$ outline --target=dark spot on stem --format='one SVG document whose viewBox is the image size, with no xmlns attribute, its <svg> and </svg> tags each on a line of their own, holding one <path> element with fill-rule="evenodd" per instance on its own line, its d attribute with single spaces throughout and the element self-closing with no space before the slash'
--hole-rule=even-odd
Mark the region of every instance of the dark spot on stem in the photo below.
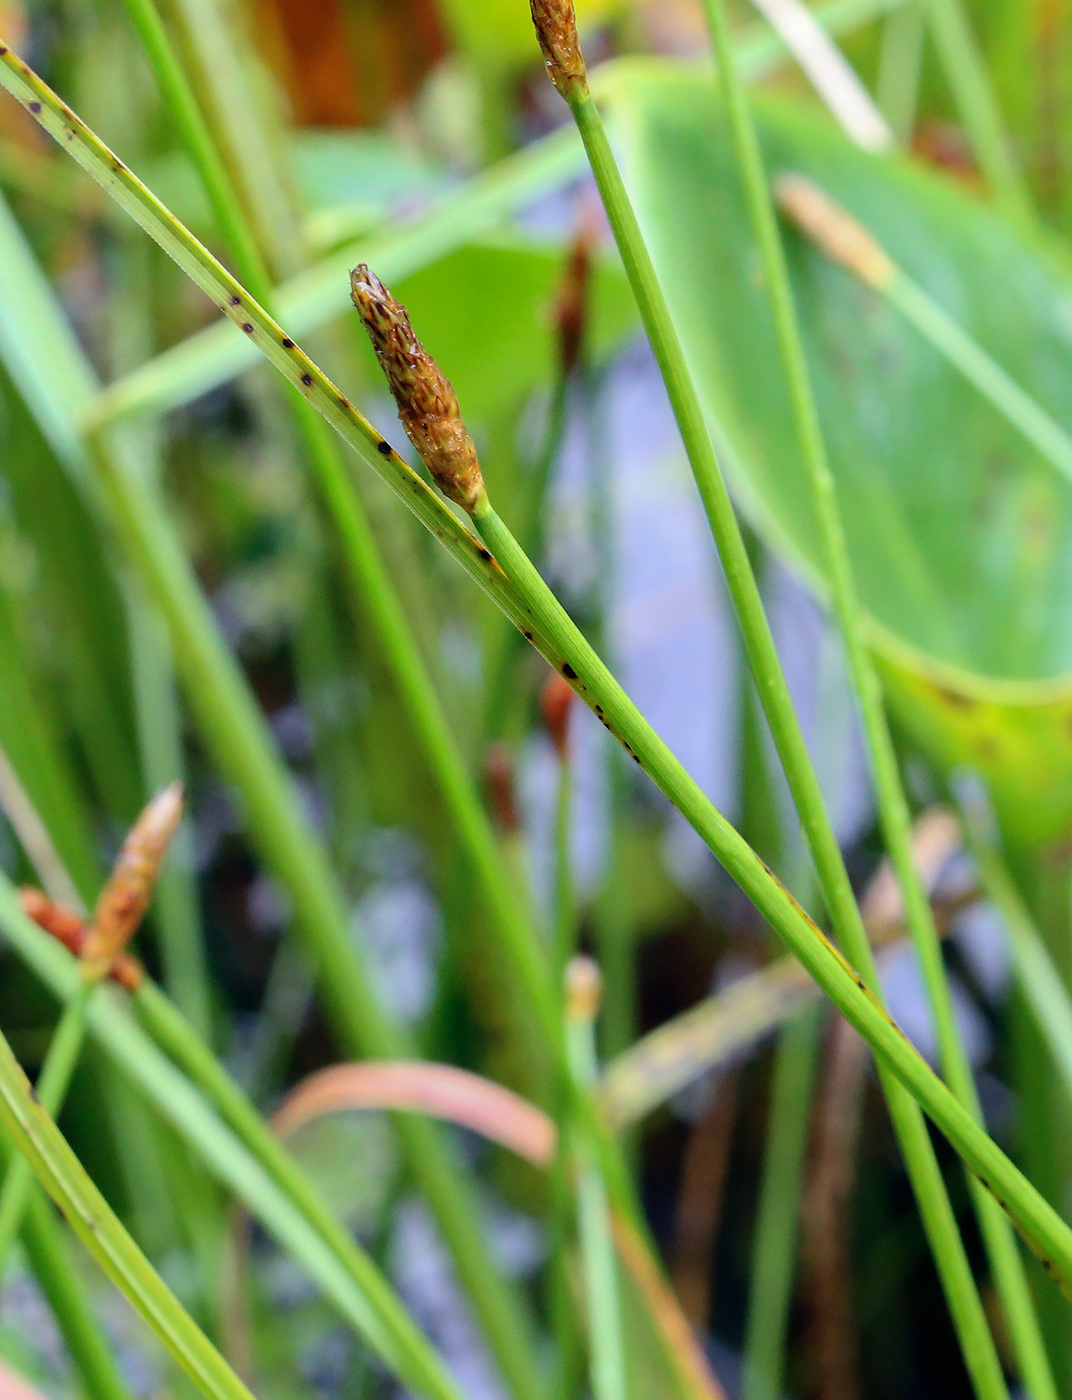
<svg viewBox="0 0 1072 1400">
<path fill-rule="evenodd" d="M 8 50 L 6 46 L 0 44 L 0 57 L 1 57 L 7 54 Z"/>
<path fill-rule="evenodd" d="M 351 405 L 346 397 L 340 395 L 337 400 L 338 405 L 345 410 L 351 410 Z"/>
<path fill-rule="evenodd" d="M 573 667 L 568 663 L 564 662 L 562 666 L 562 673 L 565 678 L 569 680 L 577 679 L 577 674 Z"/>
<path fill-rule="evenodd" d="M 380 453 L 385 456 L 390 456 L 393 450 L 389 442 L 381 438 L 377 445 L 377 448 Z"/>
<path fill-rule="evenodd" d="M 246 322 L 241 326 L 243 331 L 248 334 L 252 334 L 254 329 L 252 323 Z"/>
<path fill-rule="evenodd" d="M 596 704 L 594 708 L 596 714 L 601 717 L 604 715 L 604 711 L 601 705 Z"/>
<path fill-rule="evenodd" d="M 230 304 L 233 306 L 237 306 L 241 305 L 241 298 L 237 295 L 232 294 L 230 298 Z"/>
<path fill-rule="evenodd" d="M 312 376 L 307 373 L 303 373 L 301 380 L 302 384 L 308 387 L 312 385 L 313 381 Z"/>
<path fill-rule="evenodd" d="M 485 562 L 490 562 L 492 559 L 492 554 L 485 547 L 479 547 L 478 550 L 479 557 Z"/>
<path fill-rule="evenodd" d="M 38 101 L 31 101 L 29 104 L 29 110 L 36 115 L 41 113 L 42 109 L 42 104 Z"/>
<path fill-rule="evenodd" d="M 640 756 L 633 752 L 632 756 L 634 760 L 638 765 L 642 766 Z"/>
<path fill-rule="evenodd" d="M 531 642 L 533 639 L 533 633 L 527 630 L 523 630 L 523 637 L 527 640 Z"/>
<path fill-rule="evenodd" d="M 283 337 L 281 341 L 282 346 L 286 349 L 289 350 L 294 348 L 294 342 L 288 337 Z"/>
</svg>

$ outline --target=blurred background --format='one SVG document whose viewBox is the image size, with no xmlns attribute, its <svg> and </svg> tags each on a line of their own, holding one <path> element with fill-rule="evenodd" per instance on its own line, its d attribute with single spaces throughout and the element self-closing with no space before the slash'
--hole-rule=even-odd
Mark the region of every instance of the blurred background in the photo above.
<svg viewBox="0 0 1072 1400">
<path fill-rule="evenodd" d="M 91 890 L 146 796 L 176 775 L 187 782 L 188 820 L 138 952 L 264 1111 L 342 1053 L 290 914 L 173 667 L 166 630 L 93 479 L 77 426 L 88 404 L 102 405 L 168 517 L 329 852 L 375 989 L 426 1059 L 452 1062 L 538 1096 L 511 1005 L 485 955 L 487 918 L 370 620 L 347 587 L 337 544 L 273 373 L 145 235 L 6 96 L 0 103 L 0 740 L 0 806 L 28 794 L 76 888 Z M 811 887 L 688 463 L 565 107 L 545 79 L 524 0 L 168 0 L 160 9 L 215 127 L 277 297 L 278 318 L 397 448 L 408 448 L 348 297 L 346 267 L 364 259 L 389 283 L 458 392 L 494 501 L 639 705 L 707 792 L 807 903 Z M 911 797 L 926 812 L 967 744 L 955 697 L 994 685 L 994 733 L 1031 733 L 1014 757 L 982 755 L 1014 853 L 1067 911 L 1070 540 L 1068 492 L 918 340 L 820 260 L 793 249 L 826 418 L 851 423 L 832 450 L 888 493 L 847 486 L 850 539 L 882 637 Z M 1066 0 L 988 0 L 969 15 L 1032 210 L 1030 229 L 995 204 L 924 7 L 892 0 L 836 0 L 815 8 L 842 55 L 800 41 L 796 0 L 734 5 L 735 38 L 776 147 L 856 191 L 900 260 L 1014 367 L 1062 420 L 1072 342 L 1067 236 L 1072 203 L 1072 49 Z M 700 842 L 532 651 L 513 643 L 490 606 L 362 464 L 351 475 L 456 737 L 494 824 L 515 891 L 546 933 L 594 953 L 607 981 L 599 1049 L 608 1061 L 649 1030 L 765 968 L 779 954 L 767 929 Z M 805 1008 L 799 1230 L 792 1210 L 784 1394 L 837 1400 L 947 1400 L 971 1394 L 868 1054 L 817 1001 Z M 345 1400 L 399 1393 L 296 1265 L 230 1204 L 173 1131 L 89 1045 L 60 1125 L 165 1278 L 266 1400 Z M 730 1396 L 740 1392 L 778 1009 L 747 1025 L 626 1135 L 647 1214 L 679 1299 Z M 686 345 L 710 371 L 713 416 L 765 354 L 747 289 L 755 274 L 738 193 L 703 218 L 668 208 L 723 160 L 660 153 L 659 132 L 685 130 L 711 74 L 699 0 L 592 0 L 578 6 L 585 46 L 660 266 L 674 264 L 683 238 L 711 279 L 671 290 L 716 328 L 709 361 L 701 329 Z M 808 539 L 780 482 L 759 386 L 725 422 L 729 470 L 792 689 L 857 889 L 869 890 L 881 860 L 864 751 Z M 211 209 L 120 0 L 0 2 L 0 32 L 225 263 Z M 383 1114 L 347 1111 L 315 1116 L 290 1142 L 327 1197 L 378 1258 L 473 1400 L 507 1395 Z M 949 835 L 937 839 L 936 888 L 950 909 L 949 970 L 991 1132 L 1015 1153 L 1053 1098 L 1025 1104 L 1004 932 Z M 495 1260 L 539 1306 L 548 1247 L 547 1186 L 536 1171 L 458 1129 Z M 80 1392 L 52 1317 L 21 1254 L 0 1290 L 0 1353 L 56 1400 Z M 87 1258 L 76 1259 L 136 1396 L 188 1389 Z M 10 947 L 1 954 L 0 1025 L 29 1071 L 39 1065 L 57 1015 L 51 997 Z M 898 943 L 882 959 L 891 1012 L 931 1057 L 934 1035 L 913 957 Z M 0 863 L 18 882 L 42 883 L 17 822 L 0 826 Z M 963 1176 L 939 1144 L 965 1237 L 985 1276 Z M 675 91 L 673 118 L 643 94 Z"/>
</svg>

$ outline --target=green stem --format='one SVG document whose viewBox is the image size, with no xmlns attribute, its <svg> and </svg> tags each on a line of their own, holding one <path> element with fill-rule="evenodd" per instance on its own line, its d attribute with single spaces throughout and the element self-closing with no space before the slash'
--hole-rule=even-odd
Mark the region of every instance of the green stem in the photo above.
<svg viewBox="0 0 1072 1400">
<path fill-rule="evenodd" d="M 168 1053 L 210 1100 L 230 1127 L 334 1253 L 391 1335 L 391 1353 L 407 1352 L 421 1361 L 425 1393 L 454 1397 L 453 1388 L 433 1354 L 371 1259 L 356 1245 L 350 1232 L 325 1204 L 297 1162 L 180 1011 L 149 978 L 144 980 L 134 994 L 133 1000 L 142 1021 L 158 1045 Z"/>
<path fill-rule="evenodd" d="M 924 16 L 917 0 L 887 15 L 882 28 L 882 43 L 877 84 L 877 103 L 900 144 L 904 145 L 910 142 L 915 127 L 925 38 Z"/>
<path fill-rule="evenodd" d="M 988 353 L 911 278 L 899 268 L 895 268 L 891 279 L 876 288 L 970 384 L 1052 464 L 1066 480 L 1072 481 L 1072 438 Z"/>
<path fill-rule="evenodd" d="M 832 599 L 865 732 L 883 835 L 905 904 L 907 922 L 921 965 L 936 1026 L 944 1074 L 957 1098 L 981 1125 L 982 1114 L 970 1066 L 958 1029 L 932 909 L 913 857 L 910 814 L 885 713 L 877 673 L 867 646 L 842 518 L 811 385 L 785 258 L 759 144 L 744 88 L 736 74 L 724 0 L 705 0 L 709 22 L 719 58 L 739 170 L 761 256 L 765 285 L 773 313 L 780 355 L 823 548 Z M 1025 1273 L 1011 1230 L 990 1196 L 969 1181 L 991 1266 L 1012 1334 L 1022 1375 L 1036 1400 L 1056 1400 L 1056 1394 Z M 961 1342 L 979 1394 L 1003 1395 L 1008 1392 L 975 1289 L 970 1299 L 963 1299 Z"/>
<path fill-rule="evenodd" d="M 152 195 L 22 61 L 5 49 L 0 54 L 0 80 L 232 318 L 250 317 L 248 335 L 391 486 L 481 586 L 606 722 L 718 857 L 779 935 L 971 1166 L 998 1193 L 1031 1244 L 1062 1283 L 1072 1291 L 1072 1233 L 935 1076 L 861 984 L 861 979 L 809 920 L 661 742 L 593 652 L 489 504 L 479 509 L 477 525 L 492 547 L 482 546 L 425 483 L 394 453 L 381 450 L 382 439 L 263 311 Z M 217 734 L 224 771 L 248 770 L 247 803 L 257 809 L 256 831 L 304 912 L 310 937 L 334 943 L 344 931 L 330 886 L 319 877 L 321 856 L 294 812 L 254 709 L 212 627 L 188 569 L 153 502 L 108 460 L 104 473 L 121 505 L 120 522 L 128 527 L 147 577 L 157 579 L 176 626 L 176 649 L 194 659 L 193 683 L 211 677 L 212 701 L 194 690 L 208 732 Z M 368 1031 L 342 987 L 329 986 L 329 1004 L 363 1039 Z M 237 751 L 229 742 L 237 727 Z M 418 1156 L 415 1171 L 427 1164 Z"/>
<path fill-rule="evenodd" d="M 1012 152 L 1012 147 L 974 35 L 961 0 L 918 0 L 924 5 L 939 56 L 979 164 L 1003 211 L 1021 224 L 1031 225 L 1034 221 L 1030 198 Z"/>
<path fill-rule="evenodd" d="M 158 989 L 142 986 L 137 995 L 138 1006 L 162 1041 L 215 1102 L 222 1116 L 237 1123 L 252 1146 L 247 1150 L 199 1094 L 130 1015 L 127 1000 L 109 986 L 100 988 L 88 1004 L 88 1023 L 94 1036 L 118 1067 L 185 1141 L 226 1189 L 234 1194 L 286 1251 L 290 1252 L 334 1303 L 343 1317 L 363 1338 L 404 1385 L 435 1400 L 460 1400 L 425 1338 L 418 1332 L 399 1300 L 349 1236 L 342 1240 L 335 1225 L 325 1240 L 273 1178 L 292 1179 L 296 1168 L 281 1146 L 177 1008 Z M 81 994 L 80 966 L 70 953 L 24 915 L 13 887 L 0 876 L 0 924 L 15 949 L 57 997 L 69 1003 Z M 297 1192 L 318 1221 L 325 1209 L 306 1184 Z"/>
<path fill-rule="evenodd" d="M 5 1038 L 0 1035 L 0 1124 L 32 1167 L 83 1243 L 152 1329 L 172 1356 L 209 1400 L 254 1400 L 250 1392 L 184 1309 L 146 1259 L 94 1185 L 44 1108 L 38 1103 Z"/>
<path fill-rule="evenodd" d="M 131 1400 L 131 1395 L 93 1313 L 65 1244 L 59 1225 L 36 1184 L 29 1199 L 22 1227 L 22 1242 L 32 1269 L 59 1327 L 63 1339 L 89 1400 Z"/>
<path fill-rule="evenodd" d="M 786 1340 L 796 1261 L 798 1221 L 804 1164 L 811 1115 L 812 1091 L 824 1019 L 811 1007 L 781 1030 L 775 1053 L 762 1180 L 754 1242 L 749 1301 L 745 1338 L 742 1400 L 778 1400 L 784 1383 Z"/>
<path fill-rule="evenodd" d="M 64 1008 L 53 1036 L 35 1088 L 37 1099 L 50 1117 L 56 1117 L 61 1109 L 80 1055 L 85 1033 L 88 999 L 95 984 L 87 984 Z M 0 1192 L 0 1277 L 4 1272 L 10 1249 L 20 1231 L 33 1187 L 33 1170 L 24 1156 L 14 1155 L 9 1163 Z"/>
<path fill-rule="evenodd" d="M 642 716 L 578 630 L 488 502 L 482 504 L 475 517 L 479 530 L 520 595 L 528 598 L 531 621 L 549 641 L 547 655 L 641 767 L 702 838 L 770 926 L 872 1048 L 888 1077 L 901 1083 L 1008 1211 L 1037 1253 L 1043 1237 L 1048 1242 L 1042 1252 L 1055 1275 L 1063 1280 L 1072 1259 L 1072 1232 L 936 1076 L 893 1023 L 859 973 L 852 968 L 788 894 L 746 842 L 704 794 Z M 898 1131 L 913 1135 L 906 1147 L 906 1158 L 924 1179 L 918 1194 L 926 1226 L 936 1232 L 946 1220 L 949 1247 L 962 1258 L 964 1285 L 972 1289 L 971 1276 L 948 1201 L 923 1121 L 904 1095 L 889 1094 Z M 866 961 L 873 967 L 869 944 Z"/>
<path fill-rule="evenodd" d="M 305 457 L 341 543 L 345 577 L 356 612 L 369 618 L 429 768 L 435 778 L 472 873 L 490 912 L 514 976 L 524 992 L 519 1002 L 549 1010 L 550 999 L 536 933 L 508 881 L 495 835 L 477 792 L 359 498 L 354 491 L 334 435 L 299 392 L 288 396 Z M 228 177 L 212 134 L 171 45 L 152 0 L 125 0 L 181 135 L 198 170 L 241 279 L 257 301 L 270 310 L 274 295 L 258 243 Z M 540 1056 L 539 1035 L 553 1024 L 545 1019 L 543 1026 L 528 1026 L 530 1055 Z"/>
<path fill-rule="evenodd" d="M 585 1287 L 592 1394 L 595 1400 L 625 1400 L 628 1395 L 619 1280 L 609 1215 L 607 1186 L 600 1169 L 600 1153 L 589 1137 L 585 1121 L 578 1117 L 571 1122 L 570 1129 L 582 1268 Z M 597 1073 L 592 1017 L 569 1007 L 567 1014 L 568 1050 L 574 1095 L 583 1099 L 589 1095 Z"/>
<path fill-rule="evenodd" d="M 560 978 L 575 950 L 578 914 L 572 868 L 571 834 L 572 830 L 572 765 L 567 752 L 560 756 L 558 765 L 554 841 L 555 878 L 554 883 L 554 927 L 552 945 L 552 963 L 556 978 Z"/>
<path fill-rule="evenodd" d="M 878 994 L 877 971 L 852 889 L 787 687 L 746 548 L 717 459 L 677 332 L 595 105 L 586 91 L 578 91 L 571 105 L 669 397 L 719 553 L 755 682 L 791 791 L 835 932 L 870 990 Z M 957 1330 L 982 1394 L 1002 1400 L 1006 1394 L 999 1362 L 951 1206 L 926 1130 L 913 1105 L 891 1084 L 890 1109 L 931 1246 L 937 1260 Z M 716 51 L 724 70 L 729 47 L 725 35 L 717 34 Z"/>
</svg>

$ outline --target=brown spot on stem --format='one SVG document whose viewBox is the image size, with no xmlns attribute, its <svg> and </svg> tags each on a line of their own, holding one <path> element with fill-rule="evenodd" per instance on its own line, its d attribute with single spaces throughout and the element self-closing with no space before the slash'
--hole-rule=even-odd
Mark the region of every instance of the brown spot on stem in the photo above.
<svg viewBox="0 0 1072 1400">
<path fill-rule="evenodd" d="M 377 444 L 377 450 L 382 454 L 380 455 L 388 456 L 392 455 L 393 450 L 389 442 L 381 438 Z"/>
<path fill-rule="evenodd" d="M 284 336 L 281 341 L 283 348 L 289 350 L 294 348 L 294 342 L 288 337 Z"/>
<path fill-rule="evenodd" d="M 40 114 L 42 110 L 42 104 L 37 100 L 29 102 L 29 110 L 36 115 Z"/>
<path fill-rule="evenodd" d="M 246 322 L 242 324 L 242 330 L 248 334 L 252 334 L 254 330 L 252 323 Z"/>
<path fill-rule="evenodd" d="M 313 381 L 312 376 L 308 373 L 302 373 L 301 380 L 302 384 L 308 387 L 312 385 Z"/>
<path fill-rule="evenodd" d="M 571 681 L 577 678 L 577 674 L 573 667 L 567 662 L 562 663 L 562 675 Z"/>
<path fill-rule="evenodd" d="M 478 550 L 479 557 L 485 562 L 490 562 L 493 556 L 490 551 L 483 547 L 479 547 Z"/>
<path fill-rule="evenodd" d="M 232 294 L 229 300 L 232 306 L 237 306 L 241 305 L 241 299 L 237 294 Z"/>
</svg>

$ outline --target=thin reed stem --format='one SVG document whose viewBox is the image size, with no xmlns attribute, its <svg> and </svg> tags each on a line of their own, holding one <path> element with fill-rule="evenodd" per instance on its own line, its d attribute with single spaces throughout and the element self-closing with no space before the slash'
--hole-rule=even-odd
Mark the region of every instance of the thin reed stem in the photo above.
<svg viewBox="0 0 1072 1400">
<path fill-rule="evenodd" d="M 917 0 L 924 8 L 943 68 L 980 167 L 994 193 L 995 200 L 1005 213 L 1022 225 L 1033 225 L 1034 214 L 1023 176 L 1016 163 L 1011 143 L 962 0 Z"/>
<path fill-rule="evenodd" d="M 321 413 L 384 478 L 595 711 L 695 829 L 787 945 L 976 1172 L 996 1191 L 1028 1240 L 1064 1285 L 1072 1291 L 1072 1233 L 930 1070 L 862 985 L 859 977 L 793 901 L 659 739 L 585 641 L 488 502 L 478 505 L 473 518 L 488 545 L 480 544 L 434 492 L 392 452 L 381 450 L 382 438 L 270 318 L 29 68 L 6 49 L 0 52 L 0 80 L 147 230 L 231 318 L 249 317 L 247 333 L 287 378 L 298 382 Z M 330 881 L 320 874 L 321 856 L 295 815 L 263 734 L 263 725 L 209 622 L 188 570 L 153 501 L 109 460 L 101 471 L 117 506 L 116 515 L 147 578 L 155 580 L 175 631 L 177 655 L 194 658 L 194 681 L 204 679 L 198 662 L 206 660 L 212 698 L 195 691 L 193 699 L 225 772 L 241 771 L 254 781 L 241 784 L 260 842 L 292 891 L 310 935 L 332 946 L 341 931 Z M 328 1005 L 361 1041 L 369 1035 L 351 975 L 327 985 Z M 427 1159 L 417 1156 L 415 1169 L 425 1180 Z M 349 955 L 332 960 L 345 970 Z"/>
<path fill-rule="evenodd" d="M 65 1005 L 48 1049 L 35 1090 L 39 1102 L 51 1117 L 57 1117 L 65 1099 L 84 1041 L 88 1000 L 95 984 L 86 982 L 77 996 Z M 33 1171 L 25 1156 L 15 1154 L 9 1163 L 0 1190 L 0 1277 L 5 1270 L 10 1249 L 20 1232 L 34 1185 Z"/>
<path fill-rule="evenodd" d="M 110 1347 L 108 1338 L 102 1333 L 69 1252 L 60 1224 L 35 1182 L 22 1224 L 22 1243 L 31 1267 L 52 1312 L 88 1400 L 131 1400 L 131 1394 Z"/>
<path fill-rule="evenodd" d="M 1002 366 L 891 257 L 868 229 L 813 182 L 797 174 L 784 174 L 777 179 L 776 194 L 781 208 L 823 252 L 898 310 L 926 341 L 1068 481 L 1072 483 L 1072 437 Z"/>
<path fill-rule="evenodd" d="M 877 975 L 867 938 L 819 786 L 787 688 L 754 575 L 678 335 L 599 116 L 586 84 L 574 84 L 567 96 L 584 144 L 659 367 L 717 546 L 743 638 L 748 661 L 785 772 L 834 929 L 872 993 L 877 993 Z M 912 1104 L 891 1084 L 891 1111 L 931 1246 L 939 1267 L 958 1331 L 984 1395 L 996 1400 L 1006 1395 L 1000 1364 L 949 1200 L 924 1124 Z M 729 46 L 728 35 L 722 35 L 715 50 L 724 69 Z"/>
<path fill-rule="evenodd" d="M 935 1022 L 944 1073 L 959 1102 L 981 1123 L 982 1114 L 970 1066 L 960 1037 L 931 906 L 913 856 L 910 815 L 885 714 L 878 677 L 867 643 L 834 482 L 813 395 L 776 217 L 746 93 L 736 73 L 724 0 L 705 0 L 708 18 L 719 59 L 739 171 L 759 249 L 792 411 L 820 533 L 831 594 L 868 747 L 882 831 L 904 901 L 908 926 L 919 957 Z M 990 1194 L 969 1181 L 992 1269 L 1014 1341 L 1020 1369 L 1036 1400 L 1056 1400 L 1056 1392 L 1023 1266 L 1010 1228 Z M 1004 1395 L 1008 1391 L 975 1288 L 959 1302 L 961 1343 L 978 1395 Z"/>
<path fill-rule="evenodd" d="M 798 1223 L 815 1076 L 824 1018 L 810 1007 L 783 1028 L 775 1048 L 765 1150 L 754 1240 L 749 1303 L 745 1334 L 742 1400 L 777 1400 L 783 1391 L 787 1333 L 798 1249 Z"/>
<path fill-rule="evenodd" d="M 151 1266 L 95 1186 L 43 1107 L 39 1104 L 6 1039 L 0 1036 L 0 1123 L 19 1151 L 24 1155 L 83 1243 L 137 1310 L 177 1362 L 209 1400 L 253 1400 L 251 1394 Z"/>
<path fill-rule="evenodd" d="M 626 1400 L 628 1393 L 620 1293 L 606 1184 L 601 1173 L 600 1156 L 583 1120 L 574 1119 L 570 1127 L 572 1166 L 575 1178 L 576 1206 L 587 1310 L 591 1387 L 594 1400 Z M 586 959 L 574 959 L 566 970 L 566 1019 L 568 1050 L 574 1095 L 582 1099 L 589 1095 L 597 1073 L 593 1023 L 599 1000 L 599 976 L 594 964 Z"/>
</svg>

